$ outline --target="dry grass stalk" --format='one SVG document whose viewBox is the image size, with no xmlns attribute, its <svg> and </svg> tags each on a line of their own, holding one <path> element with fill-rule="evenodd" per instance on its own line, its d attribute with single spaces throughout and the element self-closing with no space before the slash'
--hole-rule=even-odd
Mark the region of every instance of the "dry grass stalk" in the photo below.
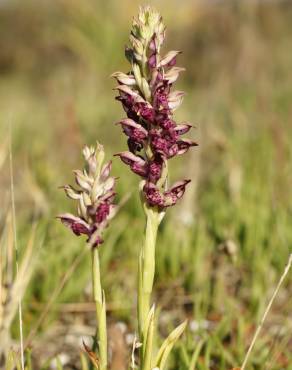
<svg viewBox="0 0 292 370">
<path fill-rule="evenodd" d="M 240 370 L 244 370 L 246 367 L 248 360 L 253 349 L 257 339 L 262 329 L 264 323 L 273 303 L 276 297 L 283 282 L 289 271 L 292 264 L 292 254 L 290 254 L 287 265 L 286 266 L 281 276 L 277 286 L 268 304 L 259 324 L 247 352 Z"/>
<path fill-rule="evenodd" d="M 1 301 L 0 308 L 0 340 L 1 344 L 0 355 L 4 357 L 13 343 L 10 337 L 10 328 L 19 308 L 19 302 L 23 297 L 32 274 L 35 264 L 34 246 L 35 234 L 35 227 L 33 227 L 29 240 L 25 248 L 24 256 L 23 256 L 18 269 L 18 274 L 11 280 L 10 276 L 10 271 L 13 271 L 13 264 L 15 267 L 15 258 L 11 258 L 11 250 L 13 251 L 14 246 L 11 234 L 13 229 L 11 215 L 8 215 L 5 230 L 7 235 L 4 241 L 4 237 L 1 244 L 0 273 L 0 297 Z"/>
<path fill-rule="evenodd" d="M 0 147 L 0 169 L 1 169 L 5 162 L 7 156 L 7 152 L 8 142 L 7 140 L 3 142 Z"/>
<path fill-rule="evenodd" d="M 11 124 L 10 120 L 9 131 L 9 154 L 10 174 L 10 178 L 11 200 L 12 213 L 13 229 L 14 243 L 15 255 L 16 277 L 16 281 L 18 281 L 19 275 L 18 247 L 17 236 L 16 217 L 15 205 L 14 186 L 13 166 L 12 149 L 12 145 Z M 18 300 L 18 308 L 19 324 L 20 342 L 21 362 L 21 366 L 22 370 L 24 370 L 24 361 L 23 338 L 23 333 L 22 310 L 22 301 L 20 297 L 16 295 L 16 300 Z"/>
<path fill-rule="evenodd" d="M 25 247 L 22 259 L 19 261 L 17 240 L 16 219 L 14 192 L 13 165 L 12 156 L 11 143 L 10 141 L 9 151 L 10 173 L 11 207 L 11 212 L 7 214 L 6 222 L 3 229 L 0 244 L 0 341 L 1 345 L 0 352 L 0 360 L 3 361 L 10 358 L 8 352 L 13 344 L 10 334 L 11 325 L 18 311 L 19 319 L 21 363 L 21 368 L 24 369 L 23 327 L 22 324 L 22 309 L 21 302 L 34 268 L 35 254 L 33 255 L 35 235 L 35 226 L 33 226 L 29 240 Z M 5 157 L 1 151 L 0 159 Z M 4 164 L 0 161 L 0 165 Z"/>
</svg>

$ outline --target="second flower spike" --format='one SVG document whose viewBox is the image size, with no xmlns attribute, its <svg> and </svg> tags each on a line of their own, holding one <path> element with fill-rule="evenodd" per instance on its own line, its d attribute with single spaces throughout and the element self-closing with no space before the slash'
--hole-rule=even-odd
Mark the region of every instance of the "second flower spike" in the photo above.
<svg viewBox="0 0 292 370">
<path fill-rule="evenodd" d="M 111 166 L 111 162 L 104 164 L 104 151 L 103 146 L 97 143 L 95 147 L 90 147 L 86 146 L 83 150 L 83 154 L 86 164 L 83 171 L 77 170 L 73 171 L 75 176 L 75 180 L 77 185 L 76 189 L 69 185 L 63 187 L 67 196 L 77 202 L 77 216 L 69 213 L 63 213 L 57 217 L 78 236 L 82 234 L 87 235 L 90 246 L 93 247 L 100 245 L 103 241 L 102 236 L 104 230 L 108 225 L 108 223 L 115 213 L 116 207 L 113 203 L 115 195 L 114 188 L 115 182 L 115 178 L 110 176 Z"/>
</svg>

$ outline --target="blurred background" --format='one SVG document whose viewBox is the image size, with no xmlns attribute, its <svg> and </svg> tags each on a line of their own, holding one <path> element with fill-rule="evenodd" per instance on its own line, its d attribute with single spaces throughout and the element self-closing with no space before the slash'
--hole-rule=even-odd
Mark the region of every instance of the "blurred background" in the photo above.
<svg viewBox="0 0 292 370">
<path fill-rule="evenodd" d="M 157 248 L 157 268 L 155 293 L 161 309 L 160 330 L 162 337 L 176 323 L 188 316 L 189 328 L 182 345 L 177 347 L 171 363 L 174 369 L 190 369 L 192 356 L 199 340 L 201 346 L 196 363 L 198 369 L 228 369 L 240 363 L 259 319 L 287 262 L 292 243 L 292 1 L 229 1 L 162 0 L 150 2 L 162 13 L 167 29 L 166 49 L 183 50 L 177 64 L 186 68 L 176 87 L 187 92 L 184 103 L 176 115 L 177 121 L 188 120 L 196 126 L 192 134 L 201 146 L 186 155 L 171 162 L 171 179 L 192 178 L 192 184 L 179 206 L 168 211 L 160 231 Z M 75 237 L 54 218 L 58 213 L 75 210 L 58 187 L 73 180 L 71 170 L 82 167 L 81 148 L 98 140 L 104 144 L 108 157 L 126 148 L 125 137 L 114 123 L 125 115 L 115 98 L 115 82 L 109 77 L 116 70 L 127 72 L 129 68 L 124 53 L 133 16 L 137 14 L 140 1 L 88 0 L 28 0 L 24 2 L 0 0 L 0 227 L 2 286 L 0 325 L 8 347 L 18 349 L 19 330 L 15 306 L 7 310 L 7 298 L 15 277 L 13 250 L 13 219 L 11 209 L 11 182 L 9 166 L 9 131 L 11 127 L 18 257 L 26 263 L 14 294 L 23 297 L 23 325 L 25 344 L 30 348 L 36 369 L 53 368 L 56 355 L 68 369 L 79 368 L 81 340 L 94 334 L 94 307 L 90 302 L 90 256 L 84 252 L 84 239 Z M 143 235 L 144 219 L 137 192 L 138 179 L 115 158 L 113 172 L 118 178 L 118 201 L 127 193 L 130 197 L 108 230 L 102 250 L 102 279 L 106 290 L 111 338 L 121 338 L 116 368 L 122 369 L 131 348 L 131 335 L 135 330 L 135 295 L 137 258 Z M 291 273 L 276 301 L 255 349 L 251 369 L 292 369 Z"/>
</svg>

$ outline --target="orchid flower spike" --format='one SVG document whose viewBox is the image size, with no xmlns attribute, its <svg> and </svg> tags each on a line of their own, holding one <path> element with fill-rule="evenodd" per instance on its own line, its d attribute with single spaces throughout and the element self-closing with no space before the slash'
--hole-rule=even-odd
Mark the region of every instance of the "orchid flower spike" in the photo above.
<svg viewBox="0 0 292 370">
<path fill-rule="evenodd" d="M 185 123 L 178 124 L 174 121 L 173 114 L 182 102 L 184 94 L 182 91 L 171 91 L 173 84 L 184 69 L 176 66 L 176 61 L 179 51 L 171 51 L 164 55 L 160 54 L 165 37 L 165 27 L 159 13 L 150 7 L 142 7 L 138 16 L 133 22 L 130 38 L 130 47 L 126 47 L 126 56 L 131 64 L 131 70 L 126 74 L 122 72 L 117 72 L 112 75 L 119 82 L 117 87 L 118 95 L 116 99 L 121 102 L 127 117 L 118 122 L 126 135 L 129 151 L 123 152 L 117 154 L 125 164 L 129 166 L 132 171 L 144 180 L 142 191 L 145 203 L 150 207 L 156 207 L 160 210 L 173 205 L 183 196 L 186 186 L 191 180 L 183 180 L 168 188 L 168 168 L 167 164 L 168 160 L 178 155 L 182 155 L 191 147 L 199 145 L 195 142 L 181 137 L 191 129 L 192 125 Z"/>
<path fill-rule="evenodd" d="M 88 237 L 87 241 L 92 248 L 98 246 L 103 242 L 102 238 L 102 234 L 109 222 L 114 217 L 116 211 L 116 207 L 113 203 L 115 195 L 114 188 L 115 182 L 115 178 L 110 176 L 111 166 L 111 162 L 103 164 L 105 154 L 103 146 L 97 143 L 95 147 L 84 146 L 83 153 L 86 165 L 83 171 L 77 170 L 73 171 L 78 189 L 66 184 L 63 188 L 67 196 L 71 199 L 77 201 L 77 216 L 67 213 L 62 214 L 58 216 L 64 225 L 71 229 L 74 234 L 78 236 L 83 234 Z"/>
</svg>

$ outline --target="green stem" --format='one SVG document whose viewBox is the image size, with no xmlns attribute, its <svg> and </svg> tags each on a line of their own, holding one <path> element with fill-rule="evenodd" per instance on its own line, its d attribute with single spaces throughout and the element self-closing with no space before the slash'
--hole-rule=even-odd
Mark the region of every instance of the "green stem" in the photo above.
<svg viewBox="0 0 292 370">
<path fill-rule="evenodd" d="M 142 357 L 141 360 L 143 364 L 145 345 L 147 326 L 147 319 L 150 309 L 150 303 L 155 271 L 155 248 L 160 216 L 159 212 L 155 209 L 151 208 L 147 208 L 146 214 L 147 216 L 147 220 L 145 234 L 145 242 L 142 248 L 140 257 L 139 266 L 138 303 L 138 319 L 140 340 L 143 344 L 143 349 L 141 352 Z"/>
<path fill-rule="evenodd" d="M 92 275 L 93 293 L 93 297 L 95 304 L 96 308 L 97 330 L 97 339 L 99 351 L 100 370 L 107 370 L 107 341 L 106 318 L 106 309 L 105 298 L 104 293 L 101 287 L 100 271 L 99 252 L 97 247 L 92 247 Z"/>
</svg>

